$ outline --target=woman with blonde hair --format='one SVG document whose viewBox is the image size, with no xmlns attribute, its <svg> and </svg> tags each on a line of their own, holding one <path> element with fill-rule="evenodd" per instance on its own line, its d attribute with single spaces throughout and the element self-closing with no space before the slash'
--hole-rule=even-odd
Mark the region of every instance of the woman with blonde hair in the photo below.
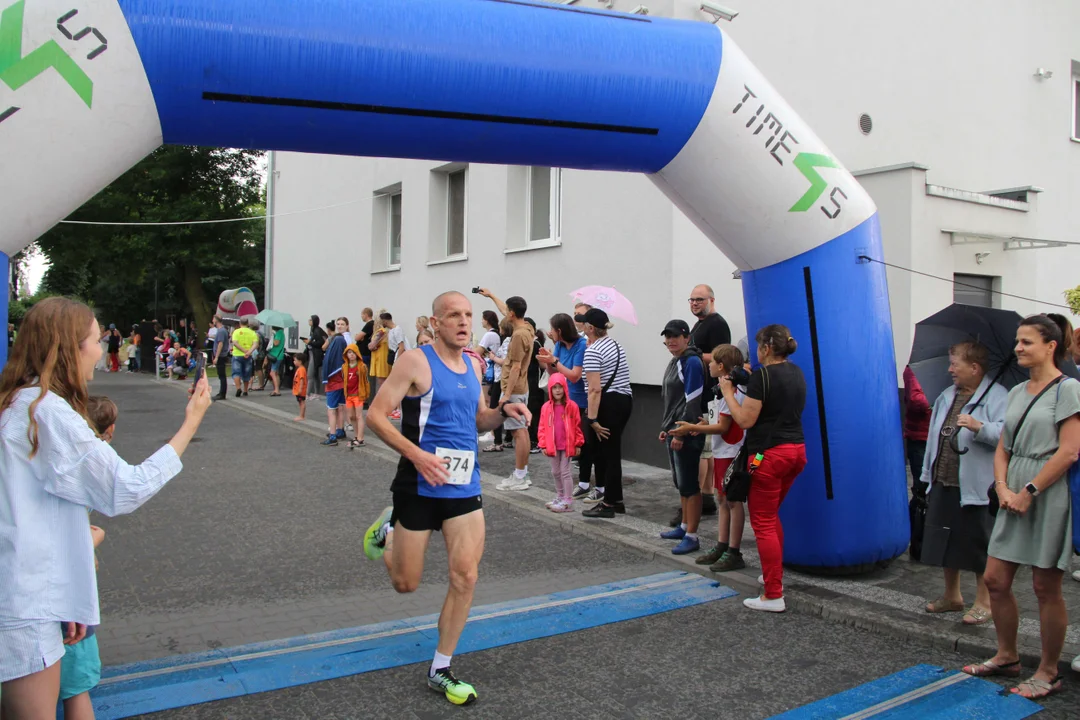
<svg viewBox="0 0 1080 720">
<path fill-rule="evenodd" d="M 88 385 L 102 352 L 98 325 L 89 306 L 58 296 L 39 302 L 27 314 L 0 381 L 0 538 L 0 656 L 0 688 L 6 720 L 55 717 L 64 647 L 84 639 L 87 627 L 100 624 L 93 547 L 85 508 L 110 516 L 129 513 L 144 503 L 182 469 L 180 459 L 210 406 L 210 391 L 205 376 L 199 383 L 187 405 L 184 423 L 171 441 L 139 466 L 128 465 L 96 434 L 87 417 Z"/>
</svg>

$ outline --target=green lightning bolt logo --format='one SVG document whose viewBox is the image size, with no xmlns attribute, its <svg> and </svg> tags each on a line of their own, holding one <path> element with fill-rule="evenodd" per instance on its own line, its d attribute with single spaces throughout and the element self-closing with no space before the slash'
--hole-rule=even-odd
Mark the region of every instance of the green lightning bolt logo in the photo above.
<svg viewBox="0 0 1080 720">
<path fill-rule="evenodd" d="M 828 185 L 815 168 L 840 168 L 839 163 L 834 159 L 825 155 L 810 153 L 800 153 L 793 161 L 794 165 L 812 185 L 806 192 L 789 210 L 789 212 L 805 212 L 817 201 Z"/>
<path fill-rule="evenodd" d="M 88 107 L 92 107 L 93 91 L 93 82 L 79 66 L 62 49 L 55 40 L 50 40 L 23 57 L 22 50 L 23 21 L 25 0 L 19 0 L 0 13 L 0 80 L 15 92 L 50 68 L 54 69 L 70 86 Z"/>
</svg>

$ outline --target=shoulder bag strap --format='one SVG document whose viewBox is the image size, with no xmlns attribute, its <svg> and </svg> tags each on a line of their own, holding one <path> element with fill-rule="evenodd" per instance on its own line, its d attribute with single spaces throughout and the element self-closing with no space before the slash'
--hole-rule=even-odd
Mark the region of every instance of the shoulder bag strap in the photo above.
<svg viewBox="0 0 1080 720">
<path fill-rule="evenodd" d="M 616 346 L 616 356 L 617 360 L 614 372 L 602 388 L 602 393 L 608 392 L 621 366 L 621 348 L 616 341 L 612 340 L 612 341 Z"/>
<path fill-rule="evenodd" d="M 1012 433 L 1013 441 L 1011 446 L 1015 446 L 1018 434 L 1026 418 L 1033 407 L 1042 397 L 1045 393 L 1060 382 L 1064 378 L 1064 374 L 1059 376 L 1046 385 L 1035 397 L 1028 405 Z M 1013 449 L 1010 448 L 1010 455 Z"/>
</svg>

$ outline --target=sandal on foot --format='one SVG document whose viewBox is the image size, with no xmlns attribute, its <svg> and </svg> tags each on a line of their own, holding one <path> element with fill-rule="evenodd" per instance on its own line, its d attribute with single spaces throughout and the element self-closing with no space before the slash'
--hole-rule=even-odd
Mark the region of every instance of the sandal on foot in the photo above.
<svg viewBox="0 0 1080 720">
<path fill-rule="evenodd" d="M 925 607 L 925 612 L 933 614 L 937 614 L 962 611 L 966 608 L 962 602 L 955 603 L 948 601 L 945 597 L 941 597 L 929 603 Z"/>
<path fill-rule="evenodd" d="M 963 666 L 962 672 L 975 677 L 989 677 L 993 676 L 1012 677 L 1018 677 L 1021 671 L 1021 662 L 1018 660 L 1010 663 L 1000 664 L 995 664 L 992 659 L 978 664 Z"/>
<path fill-rule="evenodd" d="M 350 441 L 348 446 L 350 449 L 364 446 L 365 444 L 364 440 L 354 439 Z"/>
<path fill-rule="evenodd" d="M 1060 692 L 1063 688 L 1063 676 L 1057 675 L 1054 679 L 1049 682 L 1038 679 L 1034 676 L 1020 683 L 1015 687 L 1011 688 L 1010 693 L 1024 698 L 1030 700 L 1038 700 Z M 1027 688 L 1026 691 L 1021 688 Z"/>
<path fill-rule="evenodd" d="M 498 452 L 502 452 L 504 448 L 502 445 L 490 445 L 481 451 L 487 453 Z"/>
<path fill-rule="evenodd" d="M 992 615 L 990 610 L 974 604 L 965 614 L 962 620 L 963 624 L 972 626 L 984 624 L 992 620 Z"/>
</svg>

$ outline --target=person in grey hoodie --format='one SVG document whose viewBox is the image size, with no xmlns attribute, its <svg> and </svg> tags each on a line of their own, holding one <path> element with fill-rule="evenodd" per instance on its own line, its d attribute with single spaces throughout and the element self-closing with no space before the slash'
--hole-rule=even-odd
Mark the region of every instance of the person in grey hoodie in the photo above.
<svg viewBox="0 0 1080 720">
<path fill-rule="evenodd" d="M 922 563 L 944 567 L 945 588 L 941 597 L 927 604 L 926 611 L 930 613 L 960 612 L 965 609 L 959 578 L 960 570 L 976 573 L 977 589 L 975 603 L 964 613 L 963 622 L 972 626 L 991 621 L 990 598 L 983 576 L 994 517 L 988 513 L 988 491 L 994 480 L 994 456 L 1004 423 L 1009 392 L 986 376 L 989 350 L 975 341 L 951 346 L 949 372 L 955 384 L 942 392 L 934 402 L 921 478 L 928 490 L 928 505 L 921 558 Z"/>
<path fill-rule="evenodd" d="M 685 321 L 676 319 L 668 322 L 662 332 L 666 346 L 672 357 L 665 371 L 662 388 L 664 411 L 659 440 L 667 444 L 674 482 L 680 493 L 682 510 L 682 524 L 661 534 L 661 538 L 681 541 L 672 550 L 672 554 L 681 555 L 698 551 L 700 547 L 697 531 L 702 511 L 702 497 L 698 475 L 698 467 L 705 440 L 703 434 L 680 437 L 669 435 L 679 421 L 697 423 L 703 413 L 704 367 L 698 352 L 690 348 L 690 328 Z"/>
</svg>

